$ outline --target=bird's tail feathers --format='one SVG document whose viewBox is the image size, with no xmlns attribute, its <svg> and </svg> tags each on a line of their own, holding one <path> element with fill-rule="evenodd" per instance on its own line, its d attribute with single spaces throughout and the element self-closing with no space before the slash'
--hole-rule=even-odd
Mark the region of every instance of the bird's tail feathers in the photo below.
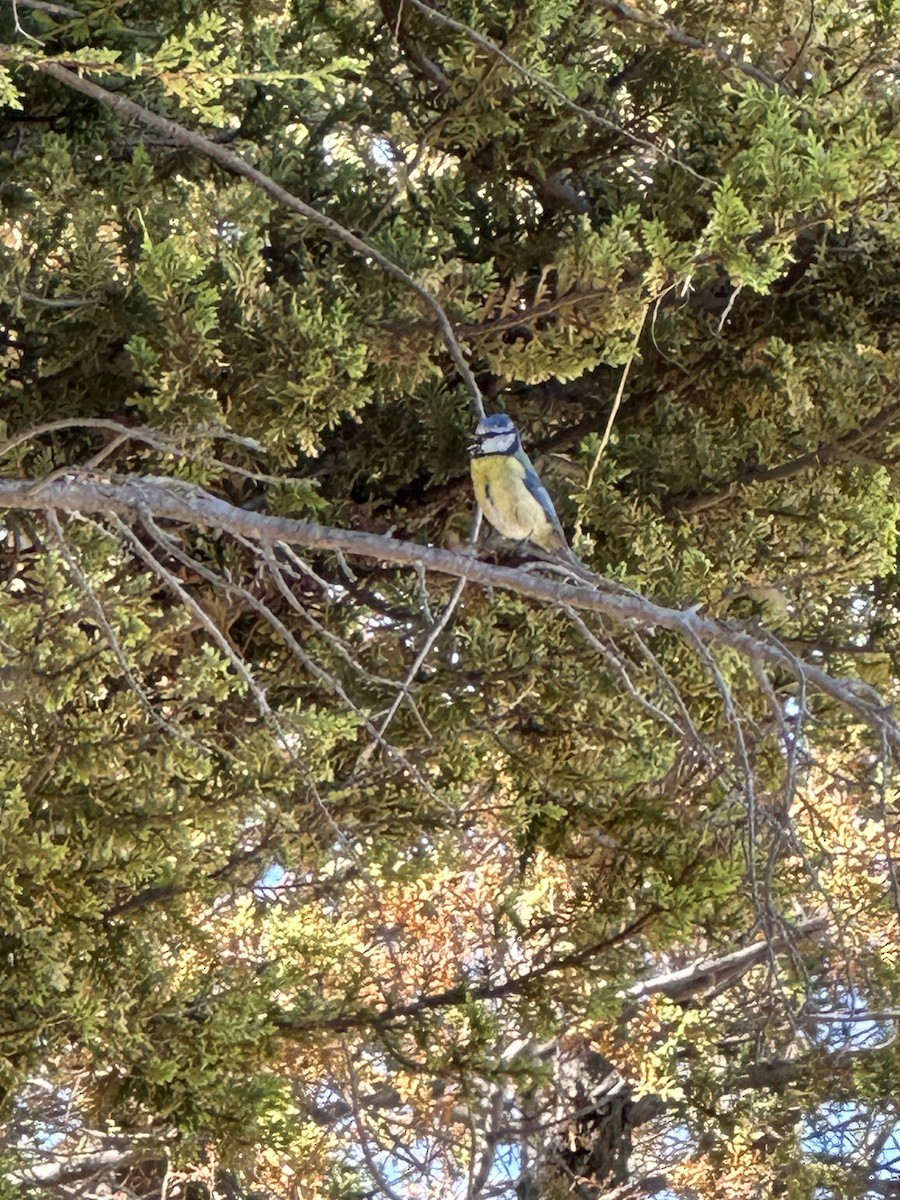
<svg viewBox="0 0 900 1200">
<path fill-rule="evenodd" d="M 596 584 L 602 578 L 589 569 L 574 552 L 568 546 L 559 549 L 549 550 L 531 544 L 529 548 L 543 561 L 564 569 L 581 580 L 589 584 Z"/>
</svg>

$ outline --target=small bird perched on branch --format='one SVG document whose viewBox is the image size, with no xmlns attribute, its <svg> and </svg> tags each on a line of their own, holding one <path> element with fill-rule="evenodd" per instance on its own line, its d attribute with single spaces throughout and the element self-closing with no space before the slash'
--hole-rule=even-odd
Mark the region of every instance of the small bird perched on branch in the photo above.
<svg viewBox="0 0 900 1200">
<path fill-rule="evenodd" d="M 474 443 L 470 446 L 471 472 L 476 498 L 488 522 L 504 537 L 520 542 L 527 541 L 553 559 L 572 569 L 579 577 L 589 580 L 596 578 L 570 549 L 551 498 L 521 444 L 519 433 L 510 417 L 501 413 L 486 417 L 477 424 Z"/>
</svg>

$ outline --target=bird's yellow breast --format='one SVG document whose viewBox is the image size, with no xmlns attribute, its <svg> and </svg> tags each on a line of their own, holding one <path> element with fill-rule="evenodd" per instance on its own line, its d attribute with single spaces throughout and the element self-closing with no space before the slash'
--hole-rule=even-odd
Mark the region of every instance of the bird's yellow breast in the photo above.
<svg viewBox="0 0 900 1200">
<path fill-rule="evenodd" d="M 486 518 L 495 529 L 505 537 L 519 541 L 531 539 L 540 545 L 547 518 L 540 504 L 528 490 L 524 482 L 525 468 L 515 457 L 507 455 L 488 455 L 471 459 L 471 473 L 475 495 Z"/>
</svg>

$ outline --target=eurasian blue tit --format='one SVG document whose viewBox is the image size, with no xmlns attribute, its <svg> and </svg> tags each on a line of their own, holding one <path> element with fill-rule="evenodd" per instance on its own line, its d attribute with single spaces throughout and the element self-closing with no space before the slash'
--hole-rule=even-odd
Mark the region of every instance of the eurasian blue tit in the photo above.
<svg viewBox="0 0 900 1200">
<path fill-rule="evenodd" d="M 496 414 L 483 418 L 476 427 L 474 444 L 470 446 L 472 478 L 476 497 L 486 519 L 504 537 L 521 542 L 528 541 L 551 556 L 563 559 L 583 572 L 587 570 L 569 547 L 551 498 L 522 446 L 518 431 L 508 414 Z"/>
</svg>

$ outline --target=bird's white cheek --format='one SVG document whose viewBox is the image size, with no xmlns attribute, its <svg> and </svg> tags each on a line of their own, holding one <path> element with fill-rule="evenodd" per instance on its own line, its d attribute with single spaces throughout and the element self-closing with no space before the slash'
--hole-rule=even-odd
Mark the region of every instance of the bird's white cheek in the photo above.
<svg viewBox="0 0 900 1200">
<path fill-rule="evenodd" d="M 499 434 L 483 438 L 481 444 L 481 450 L 483 455 L 505 455 L 512 449 L 515 444 L 517 435 L 514 431 L 509 433 Z"/>
</svg>

